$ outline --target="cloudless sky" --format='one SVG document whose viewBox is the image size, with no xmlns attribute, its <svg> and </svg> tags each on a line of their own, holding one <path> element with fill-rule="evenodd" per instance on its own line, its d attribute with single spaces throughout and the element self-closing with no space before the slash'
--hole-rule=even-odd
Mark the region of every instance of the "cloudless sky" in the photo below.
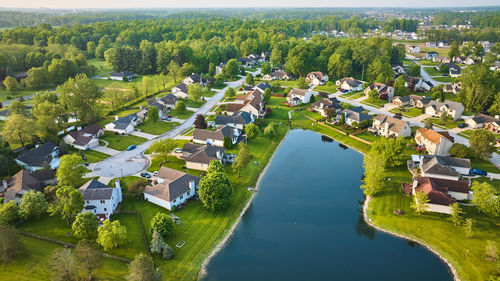
<svg viewBox="0 0 500 281">
<path fill-rule="evenodd" d="M 21 8 L 38 8 L 42 7 L 55 9 L 78 8 L 116 8 L 120 9 L 129 8 L 153 8 L 157 7 L 168 8 L 175 8 L 184 7 L 188 8 L 207 7 L 217 8 L 224 7 L 251 7 L 255 8 L 262 7 L 410 7 L 414 8 L 433 7 L 450 7 L 483 6 L 500 5 L 500 0 L 357 0 L 353 1 L 339 0 L 247 0 L 191 0 L 187 1 L 171 0 L 23 0 L 19 1 L 7 0 L 0 0 L 0 7 Z"/>
</svg>

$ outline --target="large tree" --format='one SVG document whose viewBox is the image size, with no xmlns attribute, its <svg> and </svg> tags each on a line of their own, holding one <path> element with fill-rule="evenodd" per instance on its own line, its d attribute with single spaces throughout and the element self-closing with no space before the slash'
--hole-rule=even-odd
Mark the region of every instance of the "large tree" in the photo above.
<svg viewBox="0 0 500 281">
<path fill-rule="evenodd" d="M 89 212 L 85 212 L 77 215 L 75 220 L 72 224 L 72 231 L 74 236 L 81 239 L 88 239 L 97 236 L 97 230 L 99 223 L 98 219 L 93 213 Z"/>
<path fill-rule="evenodd" d="M 152 106 L 148 108 L 147 115 L 148 120 L 152 121 L 153 122 L 157 122 L 159 119 L 159 111 L 157 107 L 156 106 Z"/>
<path fill-rule="evenodd" d="M 189 98 L 193 100 L 194 101 L 199 101 L 205 94 L 206 96 L 206 88 L 202 87 L 198 84 L 192 84 L 188 85 L 188 90 Z"/>
<path fill-rule="evenodd" d="M 205 208 L 211 211 L 219 210 L 227 207 L 231 200 L 233 193 L 233 189 L 229 180 L 225 173 L 218 171 L 207 172 L 209 173 L 200 180 L 198 193 L 202 203 Z"/>
<path fill-rule="evenodd" d="M 19 239 L 19 233 L 17 229 L 13 226 L 7 224 L 7 223 L 0 221 L 0 263 L 9 261 L 17 254 L 21 247 Z"/>
<path fill-rule="evenodd" d="M 153 154 L 153 159 L 158 159 L 156 160 L 160 161 L 160 166 L 165 163 L 168 162 L 168 157 L 170 152 L 176 148 L 176 143 L 173 139 L 167 138 L 165 139 L 158 139 L 153 142 L 150 146 L 148 150 Z"/>
<path fill-rule="evenodd" d="M 240 68 L 241 66 L 239 62 L 235 59 L 230 59 L 224 67 L 222 73 L 228 78 L 236 78 L 237 76 L 240 72 Z"/>
<path fill-rule="evenodd" d="M 430 202 L 429 201 L 428 196 L 424 191 L 419 191 L 412 197 L 414 197 L 411 203 L 411 206 L 415 211 L 418 215 L 420 215 L 426 211 L 427 207 L 426 203 Z"/>
<path fill-rule="evenodd" d="M 4 79 L 3 84 L 7 91 L 13 92 L 19 88 L 19 84 L 15 78 L 11 76 L 8 76 Z"/>
<path fill-rule="evenodd" d="M 36 133 L 35 124 L 34 120 L 23 115 L 17 114 L 11 114 L 7 120 L 3 129 L 3 135 L 8 142 L 13 143 L 19 141 L 22 147 L 28 142 L 31 142 L 34 138 Z"/>
<path fill-rule="evenodd" d="M 70 186 L 61 186 L 57 189 L 56 193 L 57 203 L 51 206 L 51 215 L 60 215 L 69 225 L 75 218 L 84 208 L 84 201 L 82 193 L 78 190 Z"/>
<path fill-rule="evenodd" d="M 20 215 L 25 218 L 29 218 L 33 217 L 37 218 L 46 213 L 48 208 L 48 204 L 42 192 L 34 191 L 33 190 L 25 193 L 22 198 L 20 203 L 19 208 Z"/>
<path fill-rule="evenodd" d="M 250 73 L 248 73 L 245 79 L 245 83 L 248 85 L 254 85 L 255 82 L 254 79 L 253 75 Z"/>
<path fill-rule="evenodd" d="M 83 182 L 83 178 L 87 171 L 87 170 L 84 164 L 84 160 L 79 155 L 75 154 L 66 154 L 68 155 L 63 155 L 60 159 L 59 167 L 56 173 L 59 186 L 70 186 L 74 188 L 78 188 Z"/>
<path fill-rule="evenodd" d="M 100 250 L 96 247 L 95 243 L 88 240 L 81 240 L 77 245 L 74 252 L 76 259 L 80 265 L 86 272 L 89 276 L 89 280 L 93 280 L 92 273 L 94 270 L 103 266 L 103 256 Z"/>
<path fill-rule="evenodd" d="M 259 130 L 258 126 L 253 123 L 251 123 L 245 127 L 245 130 L 247 137 L 249 140 L 255 138 L 260 132 L 260 128 Z"/>
<path fill-rule="evenodd" d="M 203 114 L 197 114 L 195 119 L 194 124 L 193 124 L 196 129 L 206 129 L 208 125 Z"/>
<path fill-rule="evenodd" d="M 271 69 L 271 64 L 268 62 L 264 62 L 266 63 L 263 63 L 261 71 L 263 72 L 261 73 L 265 75 L 271 73 L 272 67 Z M 251 85 L 250 83 L 249 85 Z"/>
<path fill-rule="evenodd" d="M 493 133 L 489 131 L 484 129 L 474 130 L 472 134 L 469 139 L 470 147 L 478 157 L 485 159 L 491 157 L 492 153 L 496 151 L 496 138 Z"/>
<path fill-rule="evenodd" d="M 377 191 L 378 190 L 383 187 L 384 181 L 385 164 L 383 158 L 379 157 L 378 153 L 372 148 L 372 150 L 364 156 L 363 164 L 365 171 L 363 181 L 362 179 L 363 184 L 361 188 L 367 196 L 374 196 Z"/>
<path fill-rule="evenodd" d="M 500 199 L 495 194 L 495 190 L 492 185 L 487 182 L 480 182 L 474 181 L 471 186 L 471 189 L 474 193 L 473 199 L 473 203 L 477 206 L 478 210 L 490 216 L 496 217 L 500 216 Z"/>
<path fill-rule="evenodd" d="M 174 225 L 173 221 L 171 217 L 163 213 L 156 213 L 156 215 L 152 218 L 151 223 L 151 227 L 152 231 L 157 232 L 163 236 L 164 237 L 168 236 L 172 231 L 174 227 Z"/>
<path fill-rule="evenodd" d="M 252 155 L 247 145 L 243 143 L 239 143 L 238 145 L 239 149 L 238 154 L 232 166 L 234 170 L 238 172 L 238 177 L 240 177 L 240 173 L 242 169 L 244 169 L 252 157 Z"/>
<path fill-rule="evenodd" d="M 263 133 L 264 133 L 265 136 L 270 139 L 275 137 L 277 134 L 277 128 L 276 130 L 277 125 L 273 122 L 270 122 L 265 128 Z"/>
<path fill-rule="evenodd" d="M 0 223 L 2 222 L 11 223 L 18 219 L 19 217 L 19 206 L 13 201 L 11 201 L 0 206 Z"/>
<path fill-rule="evenodd" d="M 66 82 L 57 88 L 61 104 L 70 112 L 74 113 L 79 120 L 83 122 L 92 122 L 97 118 L 98 112 L 97 101 L 102 95 L 102 93 L 92 80 L 91 80 L 84 74 L 78 74 L 75 78 L 71 78 Z"/>
<path fill-rule="evenodd" d="M 159 272 L 155 269 L 152 258 L 142 253 L 135 257 L 133 261 L 129 265 L 129 274 L 127 277 L 127 281 L 157 281 L 161 280 L 161 276 Z"/>
<path fill-rule="evenodd" d="M 477 112 L 485 110 L 494 102 L 495 96 L 500 90 L 500 74 L 498 71 L 494 72 L 490 71 L 487 65 L 483 64 L 476 64 L 464 68 L 459 79 L 461 83 L 461 89 L 458 95 L 466 110 Z"/>
<path fill-rule="evenodd" d="M 61 249 L 56 249 L 53 253 L 49 263 L 49 267 L 53 274 L 52 280 L 61 281 L 70 281 L 77 280 L 78 268 L 77 262 L 70 249 L 66 248 L 59 248 Z"/>
<path fill-rule="evenodd" d="M 98 234 L 97 243 L 102 246 L 105 251 L 115 248 L 119 245 L 125 242 L 127 237 L 127 231 L 124 225 L 123 227 L 118 220 L 113 221 L 105 220 L 102 226 L 98 228 Z"/>
<path fill-rule="evenodd" d="M 454 224 L 456 226 L 460 225 L 463 221 L 463 216 L 462 218 L 463 212 L 463 211 L 460 206 L 456 201 L 455 203 L 454 203 L 450 205 L 451 209 L 451 215 L 450 219 Z"/>
</svg>

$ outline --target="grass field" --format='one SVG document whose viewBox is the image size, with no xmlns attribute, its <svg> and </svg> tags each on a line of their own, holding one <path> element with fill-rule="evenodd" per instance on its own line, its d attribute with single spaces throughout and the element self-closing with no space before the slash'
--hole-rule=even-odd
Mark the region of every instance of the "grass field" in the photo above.
<svg viewBox="0 0 500 281">
<path fill-rule="evenodd" d="M 425 71 L 431 76 L 443 76 L 443 74 L 447 74 L 447 72 L 442 72 L 438 70 L 434 67 L 424 67 Z"/>
<path fill-rule="evenodd" d="M 103 136 L 100 139 L 108 142 L 109 143 L 108 147 L 114 149 L 122 151 L 127 150 L 125 149 L 131 145 L 137 145 L 141 143 L 146 141 L 146 139 L 137 136 L 131 135 L 124 136 L 110 132 L 105 132 Z"/>
<path fill-rule="evenodd" d="M 371 97 L 369 98 L 361 101 L 362 105 L 363 104 L 375 107 L 383 107 L 387 102 L 388 104 L 388 100 L 382 100 L 377 98 L 373 98 Z"/>
<path fill-rule="evenodd" d="M 459 124 L 463 123 L 463 120 L 448 120 L 444 122 L 443 122 L 438 118 L 429 117 L 421 121 L 424 123 L 428 120 L 431 119 L 434 125 L 434 126 L 443 128 L 450 129 L 456 128 Z"/>
<path fill-rule="evenodd" d="M 82 151 L 74 148 L 70 148 L 70 153 L 78 154 L 83 153 L 83 154 L 85 157 L 85 159 L 84 160 L 89 163 L 96 163 L 101 161 L 109 157 L 110 156 L 106 154 L 98 151 L 92 150 L 88 150 Z"/>
<path fill-rule="evenodd" d="M 141 130 L 143 132 L 150 134 L 156 135 L 160 135 L 173 129 L 176 126 L 180 124 L 176 122 L 167 122 L 159 120 L 160 121 L 154 122 L 147 120 L 137 127 L 137 129 Z"/>
<path fill-rule="evenodd" d="M 453 82 L 454 78 L 450 77 L 433 77 L 434 80 L 441 82 Z"/>
<path fill-rule="evenodd" d="M 189 110 L 186 110 L 182 112 L 179 112 L 175 110 L 171 110 L 169 113 L 170 116 L 180 119 L 186 119 L 190 117 L 190 116 L 194 114 L 194 112 Z"/>
<path fill-rule="evenodd" d="M 435 66 L 440 64 L 442 64 L 438 62 L 434 62 L 431 60 L 423 59 L 418 61 L 421 65 L 426 66 Z"/>
<path fill-rule="evenodd" d="M 322 92 L 334 93 L 337 92 L 337 87 L 334 82 L 328 82 L 324 85 L 321 85 L 314 88 L 315 91 Z"/>
<path fill-rule="evenodd" d="M 187 107 L 199 108 L 200 107 L 207 102 L 205 101 L 207 100 L 201 101 L 194 101 L 191 99 L 182 99 L 177 101 L 181 101 L 185 103 Z"/>
<path fill-rule="evenodd" d="M 101 60 L 97 58 L 93 58 L 91 59 L 87 59 L 87 64 L 90 65 L 94 65 L 98 70 L 96 74 L 100 74 L 113 71 L 112 70 L 112 68 L 105 60 Z"/>
<path fill-rule="evenodd" d="M 367 131 L 365 131 L 359 134 L 356 134 L 355 136 L 370 142 L 373 142 L 379 138 L 372 133 Z"/>
<path fill-rule="evenodd" d="M 399 107 L 391 110 L 389 111 L 392 113 L 402 113 L 403 116 L 411 118 L 412 117 L 416 117 L 421 115 L 422 114 L 422 110 L 418 108 L 410 107 L 412 108 L 405 108 L 405 111 L 401 111 Z"/>
<path fill-rule="evenodd" d="M 7 91 L 4 87 L 0 87 L 0 102 L 3 102 L 16 98 L 24 97 L 52 89 L 56 87 L 55 85 L 51 85 L 53 86 L 49 86 L 39 89 L 30 89 L 24 88 L 11 92 L 12 91 Z"/>
</svg>

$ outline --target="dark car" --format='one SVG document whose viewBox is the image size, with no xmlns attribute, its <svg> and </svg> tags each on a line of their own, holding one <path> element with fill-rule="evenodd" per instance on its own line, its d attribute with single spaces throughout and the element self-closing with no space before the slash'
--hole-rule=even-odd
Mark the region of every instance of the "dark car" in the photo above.
<svg viewBox="0 0 500 281">
<path fill-rule="evenodd" d="M 486 176 L 487 174 L 488 173 L 480 169 L 471 169 L 469 172 L 470 175 L 473 175 Z"/>
<path fill-rule="evenodd" d="M 464 128 L 468 126 L 468 124 L 464 123 L 460 123 L 458 126 L 458 128 Z"/>
<path fill-rule="evenodd" d="M 149 178 L 147 179 L 151 178 L 151 175 L 147 172 L 143 172 L 139 174 L 141 175 L 140 176 L 145 178 Z"/>
</svg>

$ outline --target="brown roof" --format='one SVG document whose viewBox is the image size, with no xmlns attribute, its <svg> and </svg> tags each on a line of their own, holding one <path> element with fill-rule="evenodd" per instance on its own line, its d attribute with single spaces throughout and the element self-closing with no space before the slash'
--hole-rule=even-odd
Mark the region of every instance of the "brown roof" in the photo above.
<svg viewBox="0 0 500 281">
<path fill-rule="evenodd" d="M 209 145 L 205 145 L 200 149 L 196 152 L 188 157 L 185 162 L 193 162 L 198 163 L 209 164 L 211 160 L 215 160 L 218 159 L 217 156 L 217 152 L 224 153 L 225 153 L 225 148 L 217 147 Z"/>
<path fill-rule="evenodd" d="M 431 129 L 427 129 L 422 127 L 418 129 L 417 128 L 417 132 L 421 134 L 421 136 L 427 139 L 433 143 L 436 144 L 440 143 L 442 138 L 446 138 L 450 140 L 452 142 L 454 142 L 454 138 L 446 131 L 444 131 L 438 132 Z"/>
<path fill-rule="evenodd" d="M 467 193 L 469 192 L 469 185 L 467 181 L 459 181 L 443 179 L 427 177 L 418 177 L 417 180 L 417 185 L 415 189 L 417 191 L 424 191 L 428 196 L 430 201 L 429 203 L 444 205 L 450 205 L 456 201 L 447 193 L 450 191 L 454 192 Z"/>
<path fill-rule="evenodd" d="M 88 144 L 93 137 L 94 136 L 101 130 L 100 126 L 98 124 L 94 124 L 86 127 L 80 130 L 70 132 L 69 135 L 75 140 L 74 144 L 80 145 L 84 145 Z"/>
<path fill-rule="evenodd" d="M 185 193 L 190 190 L 190 183 L 193 182 L 198 185 L 200 179 L 192 175 L 166 167 L 161 167 L 158 172 L 157 177 L 163 179 L 164 182 L 155 185 L 145 186 L 144 193 L 151 195 L 166 201 L 172 201 L 181 195 Z"/>
<path fill-rule="evenodd" d="M 260 108 L 262 100 L 263 100 L 263 96 L 261 92 L 257 90 L 254 90 L 246 95 L 242 95 L 236 99 L 240 100 L 243 100 L 243 103 L 239 102 L 233 103 L 229 103 L 227 107 L 227 111 L 230 112 L 234 112 L 238 111 L 246 105 L 249 104 L 251 105 L 259 111 L 260 111 L 261 108 Z"/>
<path fill-rule="evenodd" d="M 221 127 L 215 131 L 208 130 L 202 129 L 195 129 L 193 133 L 193 139 L 200 140 L 205 140 L 210 139 L 224 141 L 224 138 L 227 137 L 231 138 L 234 134 L 234 128 L 233 128 L 229 126 L 224 126 L 222 127 Z"/>
<path fill-rule="evenodd" d="M 290 90 L 289 95 L 305 96 L 308 91 L 307 89 L 303 89 L 293 88 L 294 89 Z"/>
<path fill-rule="evenodd" d="M 172 181 L 186 174 L 185 173 L 180 171 L 179 171 L 166 167 L 162 166 L 158 172 L 157 175 L 157 177 L 167 180 L 167 179 Z"/>
<path fill-rule="evenodd" d="M 379 114 L 373 119 L 380 121 L 381 126 L 385 126 L 384 122 L 389 124 L 389 131 L 396 132 L 394 133 L 398 133 L 409 123 L 406 121 L 400 120 L 396 118 L 392 117 L 383 114 Z"/>
<path fill-rule="evenodd" d="M 55 178 L 55 174 L 53 170 L 49 170 L 38 172 L 32 172 L 23 169 L 7 180 L 8 186 L 7 190 L 4 195 L 4 203 L 8 203 L 9 201 L 16 200 L 16 201 L 20 200 L 24 193 L 32 190 L 41 191 L 44 186 L 44 181 Z"/>
</svg>

